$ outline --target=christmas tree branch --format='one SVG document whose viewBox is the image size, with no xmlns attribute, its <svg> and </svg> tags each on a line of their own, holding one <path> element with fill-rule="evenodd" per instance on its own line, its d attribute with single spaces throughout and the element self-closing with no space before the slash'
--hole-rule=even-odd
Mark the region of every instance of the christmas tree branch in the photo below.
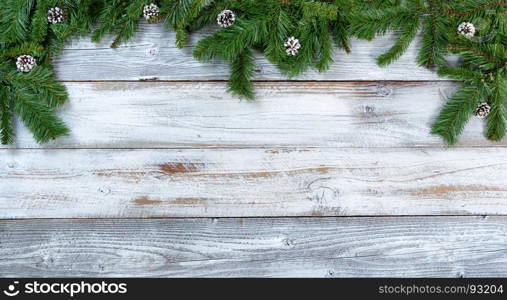
<svg viewBox="0 0 507 300">
<path fill-rule="evenodd" d="M 397 32 L 398 36 L 391 47 L 376 60 L 380 66 L 387 66 L 402 56 L 421 32 L 422 38 L 417 57 L 417 64 L 432 69 L 436 66 L 440 76 L 462 81 L 464 85 L 449 99 L 432 128 L 432 132 L 440 135 L 450 144 L 455 143 L 471 115 L 487 118 L 486 138 L 498 140 L 505 136 L 507 105 L 507 2 L 495 0 L 467 0 L 457 1 L 435 0 L 229 0 L 83 0 L 2 0 L 0 4 L 0 135 L 2 143 L 13 142 L 14 133 L 13 124 L 14 116 L 18 116 L 33 133 L 36 140 L 42 142 L 67 134 L 68 130 L 56 115 L 56 108 L 64 104 L 68 97 L 65 88 L 53 74 L 51 58 L 62 50 L 68 37 L 92 33 L 94 42 L 113 35 L 111 47 L 116 47 L 130 40 L 135 34 L 142 19 L 149 23 L 161 22 L 176 32 L 176 45 L 184 48 L 191 33 L 209 25 L 215 26 L 216 31 L 198 42 L 193 49 L 194 58 L 203 61 L 222 59 L 231 65 L 229 91 L 250 100 L 254 98 L 253 86 L 255 53 L 263 55 L 291 79 L 312 67 L 319 71 L 326 71 L 333 61 L 335 47 L 351 53 L 350 38 L 354 36 L 362 39 L 371 40 L 388 32 Z M 446 60 L 448 53 L 462 57 L 459 66 L 449 66 Z"/>
</svg>

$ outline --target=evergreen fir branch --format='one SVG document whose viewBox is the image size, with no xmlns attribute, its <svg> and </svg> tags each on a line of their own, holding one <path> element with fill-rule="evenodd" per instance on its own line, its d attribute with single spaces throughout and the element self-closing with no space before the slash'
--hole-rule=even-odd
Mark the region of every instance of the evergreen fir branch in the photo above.
<svg viewBox="0 0 507 300">
<path fill-rule="evenodd" d="M 470 42 L 464 42 L 458 45 L 451 45 L 448 47 L 450 51 L 463 57 L 465 65 L 469 65 L 470 67 L 479 69 L 484 70 L 492 70 L 498 67 L 503 67 L 506 60 L 504 47 L 499 44 L 489 45 L 483 45 L 475 43 L 473 44 Z"/>
<path fill-rule="evenodd" d="M 375 38 L 376 35 L 384 35 L 390 30 L 397 30 L 402 28 L 406 21 L 410 19 L 411 13 L 406 7 L 390 7 L 383 9 L 355 10 L 351 11 L 348 17 L 351 24 L 349 30 L 350 33 L 361 39 L 371 40 Z"/>
<path fill-rule="evenodd" d="M 138 0 L 130 3 L 130 4 L 126 9 L 126 15 L 124 15 L 120 23 L 116 32 L 116 36 L 111 45 L 112 48 L 116 48 L 122 43 L 126 42 L 132 38 L 137 28 L 142 10 L 145 4 L 145 0 Z"/>
<path fill-rule="evenodd" d="M 65 0 L 64 2 L 66 14 L 68 14 L 66 22 L 59 24 L 54 24 L 49 27 L 47 41 L 48 59 L 52 56 L 59 54 L 62 50 L 66 41 L 72 36 L 83 36 L 89 34 L 94 23 L 96 23 L 100 11 L 95 4 L 95 0 Z"/>
<path fill-rule="evenodd" d="M 327 70 L 333 62 L 333 45 L 332 40 L 330 35 L 329 26 L 326 22 L 318 22 L 320 40 L 318 46 L 317 61 L 315 65 L 316 69 L 320 72 L 323 72 Z"/>
<path fill-rule="evenodd" d="M 214 5 L 204 8 L 198 16 L 193 19 L 191 23 L 186 26 L 186 27 L 190 32 L 198 30 L 206 26 L 211 25 L 215 25 L 217 21 L 217 15 L 222 11 L 230 7 L 229 6 L 230 0 L 215 0 Z"/>
<path fill-rule="evenodd" d="M 5 145 L 13 143 L 15 134 L 14 134 L 12 113 L 10 98 L 10 92 L 7 87 L 7 83 L 3 83 L 0 86 L 0 139 L 1 143 Z"/>
<path fill-rule="evenodd" d="M 33 42 L 25 42 L 9 48 L 4 49 L 0 49 L 0 59 L 11 59 L 15 58 L 20 55 L 27 54 L 29 54 L 33 56 L 39 56 L 43 55 L 44 49 L 45 48 L 41 45 Z"/>
<path fill-rule="evenodd" d="M 228 84 L 229 86 L 229 91 L 237 94 L 243 96 L 249 100 L 253 100 L 254 98 L 253 85 L 251 81 L 253 77 L 255 68 L 253 55 L 250 50 L 246 49 L 233 61 L 230 79 Z"/>
<path fill-rule="evenodd" d="M 55 108 L 64 104 L 68 97 L 65 86 L 57 80 L 51 69 L 43 66 L 39 66 L 29 73 L 24 74 L 14 71 L 9 72 L 3 79 L 15 87 L 20 89 L 25 88 L 31 90 L 33 94 L 37 95 L 41 101 L 45 102 L 48 107 Z"/>
<path fill-rule="evenodd" d="M 490 1 L 486 0 L 478 0 L 474 1 L 466 2 L 461 0 L 461 5 L 463 5 L 461 10 L 454 9 L 453 6 L 449 6 L 445 7 L 445 12 L 451 15 L 460 17 L 469 16 L 478 12 L 483 11 L 489 9 L 500 9 L 503 7 L 507 7 L 507 2 L 503 0 Z M 466 7 L 469 2 L 474 7 Z"/>
<path fill-rule="evenodd" d="M 254 20 L 238 20 L 234 25 L 218 31 L 211 36 L 199 41 L 195 47 L 193 53 L 198 60 L 204 61 L 219 57 L 231 63 L 243 50 L 263 42 L 268 34 L 268 29 L 269 19 L 265 17 Z"/>
<path fill-rule="evenodd" d="M 487 131 L 486 135 L 488 139 L 495 141 L 500 141 L 504 137 L 506 132 L 507 110 L 507 79 L 502 77 L 498 75 L 495 80 L 492 95 L 490 99 L 491 111 L 487 119 Z"/>
<path fill-rule="evenodd" d="M 466 124 L 478 104 L 484 101 L 486 96 L 484 88 L 474 85 L 468 85 L 459 88 L 451 98 L 447 102 L 432 127 L 432 133 L 440 135 L 446 142 L 452 145 L 456 143 Z"/>
<path fill-rule="evenodd" d="M 33 134 L 35 140 L 40 143 L 44 143 L 61 136 L 65 136 L 69 134 L 69 130 L 59 118 L 58 118 L 53 110 L 35 100 L 36 95 L 31 94 L 28 90 L 18 89 L 13 93 L 14 110 Z"/>
<path fill-rule="evenodd" d="M 10 42 L 22 42 L 28 38 L 30 29 L 30 19 L 31 11 L 36 0 L 2 0 L 0 3 L 0 24 L 2 24 L 0 34 L 3 40 Z"/>
<path fill-rule="evenodd" d="M 176 46 L 179 48 L 183 48 L 185 45 L 188 39 L 189 34 L 188 33 L 184 28 L 177 28 L 176 30 L 175 28 L 176 36 Z"/>
<path fill-rule="evenodd" d="M 284 61 L 287 55 L 285 51 L 284 44 L 285 40 L 289 37 L 294 29 L 290 18 L 286 12 L 281 5 L 277 5 L 276 7 L 272 8 L 269 17 L 269 30 L 268 35 L 266 39 L 266 46 L 264 51 L 264 55 L 273 63 L 278 64 Z"/>
<path fill-rule="evenodd" d="M 303 16 L 306 18 L 310 18 L 314 17 L 323 20 L 336 20 L 338 16 L 338 6 L 336 5 L 323 2 L 303 2 L 302 9 L 303 7 Z"/>
<path fill-rule="evenodd" d="M 416 16 L 415 18 L 406 19 L 405 25 L 403 25 L 401 33 L 397 39 L 394 45 L 384 54 L 380 55 L 377 59 L 377 63 L 381 66 L 386 66 L 390 64 L 399 58 L 407 49 L 416 36 L 419 28 L 419 20 Z"/>
<path fill-rule="evenodd" d="M 119 1 L 116 0 L 111 2 L 109 6 L 103 7 L 99 13 L 98 20 L 100 24 L 95 30 L 92 35 L 92 41 L 96 42 L 100 42 L 107 33 L 111 32 L 114 27 L 116 19 L 118 18 L 117 14 L 119 9 L 118 5 Z"/>
<path fill-rule="evenodd" d="M 338 47 L 343 49 L 347 53 L 351 53 L 350 39 L 349 36 L 347 28 L 348 24 L 339 17 L 337 21 L 333 22 L 330 24 L 331 28 L 331 33 L 335 42 L 335 43 Z"/>
<path fill-rule="evenodd" d="M 422 42 L 417 59 L 417 63 L 421 66 L 428 68 L 445 65 L 445 55 L 448 53 L 446 48 L 449 42 L 448 29 L 449 25 L 445 18 L 434 16 L 430 16 L 425 21 Z"/>
<path fill-rule="evenodd" d="M 304 72 L 318 61 L 319 57 L 320 42 L 319 39 L 322 38 L 319 34 L 318 25 L 319 20 L 315 18 L 301 20 L 298 25 L 297 34 L 300 40 L 305 41 L 301 48 L 296 56 L 287 56 L 283 62 L 278 64 L 278 66 L 290 79 Z"/>
<path fill-rule="evenodd" d="M 40 43 L 46 38 L 47 32 L 49 27 L 47 17 L 47 12 L 49 8 L 49 3 L 44 0 L 38 0 L 36 4 L 35 12 L 33 13 L 32 22 L 32 33 L 31 35 L 33 40 Z"/>
<path fill-rule="evenodd" d="M 189 17 L 189 13 L 192 13 L 191 9 L 192 5 L 195 0 L 165 0 L 163 3 L 163 7 L 166 7 L 167 12 L 165 21 L 167 25 L 171 26 L 173 28 L 178 28 L 181 24 L 183 27 L 186 21 Z M 196 6 L 194 9 L 198 9 Z"/>
<path fill-rule="evenodd" d="M 423 28 L 422 40 L 417 59 L 419 65 L 429 68 L 438 66 L 438 75 L 466 83 L 449 100 L 433 127 L 433 132 L 440 135 L 450 143 L 455 143 L 469 117 L 480 102 L 488 102 L 491 107 L 486 136 L 493 140 L 499 140 L 505 135 L 506 107 L 507 15 L 506 2 L 495 0 L 472 0 L 454 1 L 432 0 L 280 0 L 159 0 L 160 15 L 147 21 L 151 23 L 162 20 L 176 32 L 176 43 L 179 48 L 185 45 L 191 32 L 216 23 L 218 14 L 225 9 L 233 10 L 236 16 L 236 24 L 219 30 L 198 42 L 193 51 L 194 56 L 200 60 L 221 59 L 231 63 L 230 91 L 251 100 L 254 96 L 252 80 L 254 73 L 254 62 L 252 50 L 258 50 L 289 77 L 297 76 L 311 67 L 324 72 L 333 60 L 333 39 L 336 46 L 350 52 L 350 36 L 370 40 L 389 31 L 400 32 L 392 48 L 378 58 L 379 65 L 389 65 L 403 54 L 417 35 L 419 28 Z M 14 115 L 19 115 L 38 141 L 43 142 L 69 132 L 55 114 L 55 108 L 63 104 L 68 97 L 65 88 L 53 75 L 50 58 L 63 49 L 65 41 L 71 36 L 88 34 L 95 25 L 92 37 L 97 42 L 110 33 L 114 38 L 111 47 L 116 47 L 132 38 L 142 17 L 144 5 L 151 4 L 151 0 L 2 0 L 0 4 L 0 136 L 3 143 L 12 142 L 14 134 L 12 126 Z M 23 54 L 32 55 L 37 59 L 37 67 L 26 73 L 16 71 L 16 58 Z M 55 5 L 66 10 L 66 22 L 50 25 L 47 21 L 47 10 Z M 457 34 L 457 26 L 464 21 L 478 24 L 474 37 Z M 463 60 L 458 67 L 447 66 L 445 56 L 450 53 L 458 54 Z M 287 54 L 284 43 L 289 37 L 297 39 L 302 47 Z"/>
<path fill-rule="evenodd" d="M 192 22 L 196 19 L 205 8 L 208 7 L 212 6 L 216 0 L 194 0 L 194 1 L 190 3 L 190 5 L 184 14 L 178 18 L 175 22 L 177 24 L 174 24 L 176 28 L 185 28 L 191 26 Z"/>
<path fill-rule="evenodd" d="M 461 67 L 457 67 L 443 66 L 438 69 L 438 75 L 441 77 L 445 77 L 456 80 L 462 81 L 475 82 L 479 82 L 484 80 L 485 76 L 482 72 L 476 71 Z"/>
</svg>

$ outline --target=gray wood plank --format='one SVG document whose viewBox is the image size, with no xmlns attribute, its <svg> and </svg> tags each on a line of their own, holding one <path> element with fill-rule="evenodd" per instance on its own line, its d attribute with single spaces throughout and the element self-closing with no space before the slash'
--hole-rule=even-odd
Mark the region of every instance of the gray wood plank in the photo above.
<svg viewBox="0 0 507 300">
<path fill-rule="evenodd" d="M 65 276 L 122 277 L 233 277 L 385 277 L 507 277 L 507 217 L 406 217 L 401 218 L 318 218 L 192 219 L 112 220 L 42 220 L 0 221 L 0 276 L 31 277 L 61 277 Z"/>
<path fill-rule="evenodd" d="M 228 64 L 218 61 L 207 63 L 199 63 L 191 56 L 191 46 L 200 39 L 210 34 L 215 29 L 210 29 L 192 35 L 190 45 L 183 50 L 175 47 L 175 33 L 164 29 L 161 24 L 142 24 L 137 35 L 131 42 L 116 49 L 110 49 L 111 37 L 98 44 L 92 43 L 89 38 L 78 39 L 68 44 L 64 53 L 56 58 L 56 69 L 59 77 L 63 80 L 143 80 L 147 79 L 168 80 L 223 80 L 228 78 L 230 70 Z M 418 41 L 408 49 L 406 54 L 397 62 L 386 68 L 378 67 L 375 62 L 376 57 L 389 49 L 394 41 L 396 34 L 389 34 L 372 42 L 356 40 L 352 42 L 353 53 L 348 55 L 343 51 L 337 50 L 334 58 L 335 62 L 327 73 L 319 73 L 312 70 L 294 79 L 297 80 L 442 80 L 433 72 L 416 65 L 417 50 L 420 46 Z M 271 63 L 257 54 L 255 80 L 274 80 L 287 79 Z"/>
<path fill-rule="evenodd" d="M 0 150 L 0 218 L 112 218 L 184 217 L 304 216 L 424 215 L 507 215 L 507 148 L 479 148 L 433 149 L 418 148 L 384 149 L 344 149 L 276 148 L 262 149 L 116 150 Z"/>
<path fill-rule="evenodd" d="M 62 110 L 61 115 L 72 130 L 71 135 L 41 146 L 35 143 L 31 135 L 22 125 L 18 125 L 17 144 L 10 146 L 16 148 L 145 148 L 280 147 L 416 147 L 445 145 L 439 137 L 429 134 L 431 125 L 445 101 L 446 96 L 451 95 L 457 84 L 448 82 L 391 82 L 387 83 L 369 82 L 265 82 L 257 84 L 258 100 L 253 103 L 238 100 L 235 96 L 227 94 L 225 84 L 214 82 L 160 82 L 156 83 L 96 82 L 92 83 L 67 83 L 72 100 Z M 484 121 L 472 117 L 461 139 L 461 146 L 481 146 L 506 145 L 507 141 L 492 143 L 483 137 Z"/>
</svg>

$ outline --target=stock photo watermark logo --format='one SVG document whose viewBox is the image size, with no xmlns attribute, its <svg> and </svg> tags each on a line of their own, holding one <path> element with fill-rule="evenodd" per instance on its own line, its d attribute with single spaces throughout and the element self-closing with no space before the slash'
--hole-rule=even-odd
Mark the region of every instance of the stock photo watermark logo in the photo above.
<svg viewBox="0 0 507 300">
<path fill-rule="evenodd" d="M 86 295 L 101 294 L 127 294 L 127 283 L 108 283 L 104 281 L 94 283 L 90 283 L 83 281 L 70 283 L 54 282 L 49 283 L 45 282 L 33 281 L 22 284 L 18 281 L 15 281 L 8 285 L 6 289 L 3 290 L 3 294 L 9 297 L 14 297 L 20 294 L 25 295 L 32 295 L 43 294 L 69 296 L 73 297 L 77 295 L 88 294 Z"/>
<path fill-rule="evenodd" d="M 18 281 L 14 281 L 12 285 L 11 283 L 7 288 L 7 289 L 3 291 L 4 294 L 10 297 L 12 297 L 17 296 L 20 292 L 21 291 L 17 290 L 17 286 L 19 283 Z"/>
</svg>

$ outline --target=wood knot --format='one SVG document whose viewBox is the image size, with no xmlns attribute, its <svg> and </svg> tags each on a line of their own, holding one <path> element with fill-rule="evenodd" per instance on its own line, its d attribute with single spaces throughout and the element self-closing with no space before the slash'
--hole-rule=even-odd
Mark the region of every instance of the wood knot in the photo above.
<svg viewBox="0 0 507 300">
<path fill-rule="evenodd" d="M 101 187 L 97 190 L 99 190 L 99 192 L 105 195 L 107 195 L 111 193 L 111 190 L 109 188 L 105 187 Z"/>
<path fill-rule="evenodd" d="M 377 90 L 376 95 L 380 97 L 386 97 L 392 94 L 393 90 L 389 87 L 381 84 L 379 86 L 378 84 L 376 88 Z"/>
<path fill-rule="evenodd" d="M 148 53 L 150 54 L 148 55 L 155 56 L 159 54 L 159 49 L 157 48 L 154 48 L 150 49 Z"/>
<path fill-rule="evenodd" d="M 324 186 L 319 186 L 311 190 L 312 199 L 318 203 L 323 204 L 337 201 L 339 197 L 339 190 L 332 188 Z"/>
<path fill-rule="evenodd" d="M 286 237 L 288 238 L 283 239 L 282 242 L 285 247 L 289 247 L 291 248 L 295 246 L 295 241 L 293 239 Z"/>
</svg>

